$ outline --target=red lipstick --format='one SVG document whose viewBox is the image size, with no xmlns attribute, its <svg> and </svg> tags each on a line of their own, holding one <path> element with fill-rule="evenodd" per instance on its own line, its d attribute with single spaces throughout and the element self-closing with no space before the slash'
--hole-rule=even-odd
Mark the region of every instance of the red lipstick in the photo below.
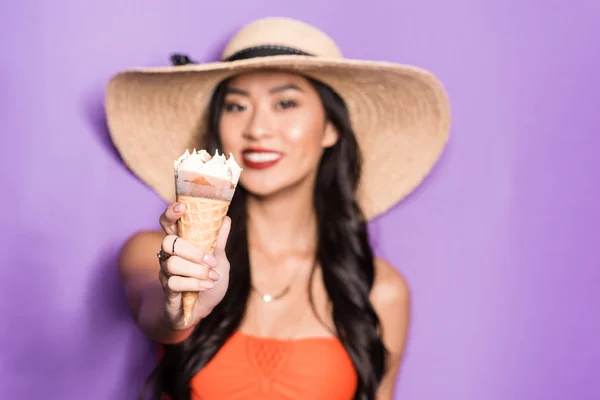
<svg viewBox="0 0 600 400">
<path fill-rule="evenodd" d="M 273 150 L 262 148 L 255 147 L 243 150 L 242 155 L 244 166 L 245 166 L 251 169 L 262 170 L 270 168 L 277 164 L 283 156 L 280 152 Z"/>
</svg>

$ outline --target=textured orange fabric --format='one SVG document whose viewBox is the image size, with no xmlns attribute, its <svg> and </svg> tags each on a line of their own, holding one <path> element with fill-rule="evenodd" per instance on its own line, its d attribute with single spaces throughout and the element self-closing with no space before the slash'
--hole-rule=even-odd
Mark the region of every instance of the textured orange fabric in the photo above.
<svg viewBox="0 0 600 400">
<path fill-rule="evenodd" d="M 231 400 L 250 399 L 273 400 L 349 400 L 353 399 L 357 384 L 357 376 L 350 358 L 341 343 L 335 338 L 310 338 L 294 340 L 284 340 L 252 336 L 236 332 L 225 344 L 210 362 L 193 378 L 190 385 L 192 400 Z M 159 346 L 159 357 L 163 347 Z"/>
</svg>

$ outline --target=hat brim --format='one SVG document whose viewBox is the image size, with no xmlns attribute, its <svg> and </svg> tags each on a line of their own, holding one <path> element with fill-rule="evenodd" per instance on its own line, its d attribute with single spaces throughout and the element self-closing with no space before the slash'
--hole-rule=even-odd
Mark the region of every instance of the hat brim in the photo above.
<svg viewBox="0 0 600 400">
<path fill-rule="evenodd" d="M 384 62 L 290 55 L 257 58 L 230 62 L 218 62 L 169 67 L 131 69 L 118 74 L 110 80 L 106 92 L 106 110 L 108 127 L 113 141 L 123 160 L 133 173 L 165 200 L 171 202 L 175 199 L 173 163 L 186 149 L 201 148 L 206 133 L 207 107 L 217 83 L 238 74 L 266 68 L 292 72 L 313 78 L 329 86 L 343 98 L 347 105 L 363 158 L 362 176 L 357 195 L 366 218 L 370 219 L 386 211 L 414 190 L 428 175 L 440 156 L 448 140 L 450 121 L 450 107 L 447 95 L 440 81 L 432 73 L 416 67 Z"/>
</svg>

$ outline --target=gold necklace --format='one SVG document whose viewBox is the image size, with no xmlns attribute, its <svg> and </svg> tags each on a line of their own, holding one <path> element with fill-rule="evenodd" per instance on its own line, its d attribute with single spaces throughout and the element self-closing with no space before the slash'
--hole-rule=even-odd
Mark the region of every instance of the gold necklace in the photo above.
<svg viewBox="0 0 600 400">
<path fill-rule="evenodd" d="M 282 298 L 287 294 L 288 294 L 291 288 L 291 284 L 289 284 L 279 293 L 274 295 L 266 293 L 263 293 L 257 289 L 254 285 L 251 285 L 251 288 L 260 295 L 263 301 L 263 302 L 268 303 L 278 300 Z"/>
<path fill-rule="evenodd" d="M 300 269 L 299 267 L 292 276 L 288 285 L 280 292 L 276 294 L 264 293 L 260 291 L 251 283 L 251 289 L 255 291 L 258 295 L 259 294 L 263 302 L 268 303 L 278 300 L 282 298 L 290 292 L 293 283 L 296 276 L 299 273 Z M 314 263 L 316 266 L 316 259 Z"/>
</svg>

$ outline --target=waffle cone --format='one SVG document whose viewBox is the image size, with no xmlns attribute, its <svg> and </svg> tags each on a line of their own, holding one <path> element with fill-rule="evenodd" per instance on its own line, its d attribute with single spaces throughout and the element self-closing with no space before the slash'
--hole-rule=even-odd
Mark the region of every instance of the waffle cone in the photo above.
<svg viewBox="0 0 600 400">
<path fill-rule="evenodd" d="M 212 254 L 215 248 L 216 242 L 223 220 L 227 213 L 230 202 L 226 200 L 212 199 L 207 198 L 178 195 L 176 201 L 186 204 L 186 210 L 184 214 L 178 221 L 179 236 L 183 239 L 190 241 L 208 253 Z M 198 296 L 198 292 L 184 292 L 182 295 L 184 322 L 187 326 L 190 320 Z"/>
</svg>

